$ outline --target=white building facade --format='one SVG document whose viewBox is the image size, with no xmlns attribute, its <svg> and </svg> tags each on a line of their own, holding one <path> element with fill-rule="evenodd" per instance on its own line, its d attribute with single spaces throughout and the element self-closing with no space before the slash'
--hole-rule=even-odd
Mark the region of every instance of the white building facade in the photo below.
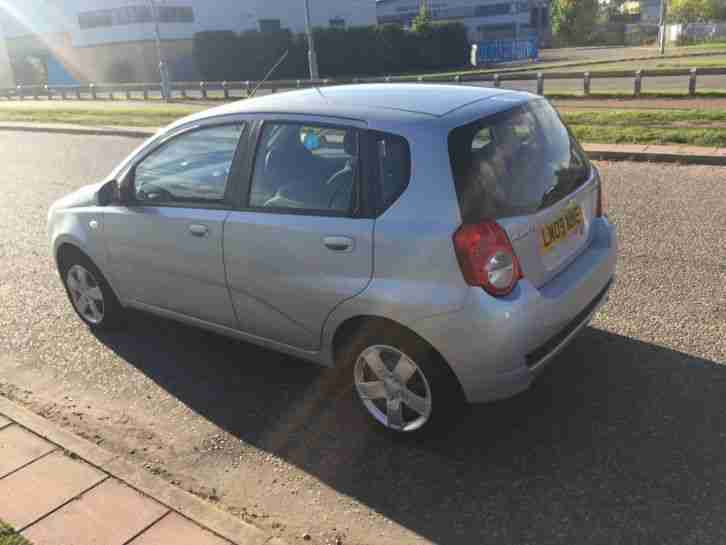
<svg viewBox="0 0 726 545">
<path fill-rule="evenodd" d="M 124 61 L 130 64 L 146 79 L 158 62 L 153 46 L 155 25 L 152 13 L 156 13 L 165 53 L 174 61 L 191 63 L 191 46 L 194 34 L 201 31 L 227 30 L 232 31 L 287 29 L 297 33 L 305 30 L 304 0 L 8 0 L 0 3 L 0 38 L 4 37 L 10 57 L 30 48 L 44 48 L 77 79 L 103 81 L 103 70 L 111 63 Z M 314 27 L 376 25 L 375 0 L 310 0 L 310 17 Z"/>
<path fill-rule="evenodd" d="M 435 21 L 450 21 L 460 22 L 467 27 L 470 42 L 505 39 L 523 39 L 536 35 L 538 28 L 544 41 L 550 38 L 549 0 L 378 0 L 376 3 L 378 24 L 398 24 L 409 26 L 414 17 L 419 13 L 422 3 L 426 4 Z"/>
</svg>

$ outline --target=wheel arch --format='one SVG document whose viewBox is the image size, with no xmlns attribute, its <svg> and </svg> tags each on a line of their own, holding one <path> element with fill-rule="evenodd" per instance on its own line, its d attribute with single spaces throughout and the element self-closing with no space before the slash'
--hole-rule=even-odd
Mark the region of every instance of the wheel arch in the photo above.
<svg viewBox="0 0 726 545">
<path fill-rule="evenodd" d="M 83 251 L 83 250 L 79 244 L 65 240 L 59 243 L 55 249 L 54 256 L 56 263 L 59 269 L 63 266 L 65 258 L 75 253 L 80 254 L 93 261 L 87 253 Z"/>
<path fill-rule="evenodd" d="M 351 338 L 364 328 L 376 327 L 387 328 L 397 328 L 402 330 L 418 339 L 429 347 L 436 357 L 449 371 L 456 381 L 463 395 L 464 390 L 458 375 L 441 353 L 430 341 L 413 329 L 400 322 L 390 318 L 386 317 L 369 314 L 359 314 L 361 315 L 350 316 L 337 325 L 330 341 L 330 350 L 331 366 L 336 367 L 339 361 L 338 357 L 341 349 L 349 342 Z"/>
<path fill-rule="evenodd" d="M 108 274 L 100 267 L 98 262 L 76 241 L 72 239 L 65 239 L 57 241 L 54 257 L 60 274 L 63 266 L 63 260 L 74 254 L 80 255 L 87 259 L 99 270 L 118 301 L 120 302 L 119 294 Z"/>
</svg>

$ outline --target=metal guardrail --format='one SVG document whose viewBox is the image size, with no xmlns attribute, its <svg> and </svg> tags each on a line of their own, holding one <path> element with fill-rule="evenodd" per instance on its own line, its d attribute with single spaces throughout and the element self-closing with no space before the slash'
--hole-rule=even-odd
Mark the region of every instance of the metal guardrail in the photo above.
<svg viewBox="0 0 726 545">
<path fill-rule="evenodd" d="M 546 81 L 567 80 L 581 80 L 583 96 L 591 96 L 592 79 L 633 79 L 633 97 L 641 96 L 643 80 L 664 77 L 688 77 L 688 95 L 696 96 L 698 76 L 726 75 L 726 68 L 695 68 L 687 69 L 621 70 L 588 72 L 525 72 L 482 74 L 463 74 L 455 76 L 426 75 L 417 77 L 405 76 L 395 76 L 310 80 L 281 80 L 264 82 L 259 88 L 272 92 L 291 90 L 300 88 L 347 84 L 386 82 L 429 82 L 462 84 L 477 83 L 490 83 L 495 87 L 500 87 L 503 82 L 536 81 L 536 92 L 541 95 L 545 94 Z M 0 97 L 10 100 L 43 99 L 112 100 L 119 98 L 147 100 L 161 96 L 161 85 L 157 83 L 133 83 L 129 84 L 89 83 L 80 85 L 19 85 L 13 88 L 0 88 Z M 212 82 L 200 81 L 194 82 L 172 82 L 171 87 L 172 98 L 191 99 L 197 98 L 206 99 L 218 98 L 228 100 L 248 97 L 259 81 L 232 81 Z"/>
</svg>

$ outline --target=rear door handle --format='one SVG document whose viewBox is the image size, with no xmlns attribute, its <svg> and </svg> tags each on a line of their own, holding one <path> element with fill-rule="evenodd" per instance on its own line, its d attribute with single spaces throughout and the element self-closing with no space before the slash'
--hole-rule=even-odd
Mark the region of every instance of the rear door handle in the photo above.
<svg viewBox="0 0 726 545">
<path fill-rule="evenodd" d="M 204 237 L 208 235 L 209 230 L 207 226 L 202 224 L 190 224 L 189 227 L 189 232 L 194 236 L 200 237 Z"/>
<path fill-rule="evenodd" d="M 327 236 L 323 238 L 323 245 L 330 250 L 338 252 L 351 252 L 354 248 L 354 239 L 344 236 Z"/>
</svg>

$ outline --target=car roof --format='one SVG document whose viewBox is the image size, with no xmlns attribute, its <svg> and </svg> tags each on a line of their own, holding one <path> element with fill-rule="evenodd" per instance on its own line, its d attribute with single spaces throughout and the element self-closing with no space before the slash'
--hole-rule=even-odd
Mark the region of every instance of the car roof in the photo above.
<svg viewBox="0 0 726 545">
<path fill-rule="evenodd" d="M 516 97 L 522 100 L 529 100 L 530 94 L 503 89 L 460 85 L 414 83 L 384 83 L 380 84 L 361 84 L 311 88 L 272 94 L 252 99 L 246 99 L 201 112 L 181 121 L 185 123 L 222 115 L 267 113 L 278 114 L 302 114 L 346 118 L 368 122 L 401 120 L 409 122 L 413 118 L 432 119 L 442 118 L 463 107 L 504 95 L 511 99 Z M 494 102 L 491 107 L 492 113 L 502 108 Z M 486 115 L 488 109 L 484 107 L 480 111 Z"/>
</svg>

